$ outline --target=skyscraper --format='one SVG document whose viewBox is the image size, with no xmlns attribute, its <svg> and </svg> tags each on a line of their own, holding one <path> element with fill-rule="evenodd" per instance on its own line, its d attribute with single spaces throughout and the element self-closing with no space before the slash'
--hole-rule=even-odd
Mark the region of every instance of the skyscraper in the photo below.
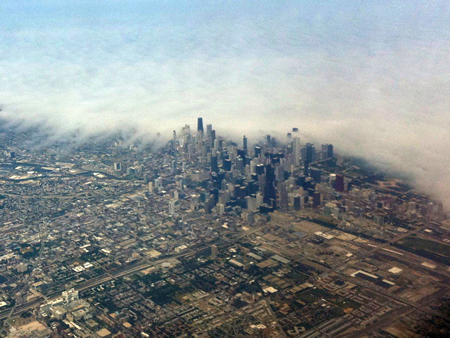
<svg viewBox="0 0 450 338">
<path fill-rule="evenodd" d="M 309 143 L 308 142 L 302 150 L 302 160 L 306 162 L 311 163 L 315 160 L 315 148 L 313 144 Z"/>
<path fill-rule="evenodd" d="M 203 134 L 203 120 L 200 116 L 198 119 L 198 124 L 197 131 L 200 132 L 200 130 Z"/>
<path fill-rule="evenodd" d="M 293 153 L 294 163 L 297 167 L 299 165 L 300 157 L 301 157 L 300 138 L 296 137 L 294 137 L 293 140 Z"/>
<path fill-rule="evenodd" d="M 321 196 L 319 191 L 314 191 L 313 196 L 313 207 L 318 207 L 320 205 L 321 201 Z"/>
<path fill-rule="evenodd" d="M 211 155 L 211 171 L 216 172 L 216 174 L 219 170 L 218 165 L 218 160 L 217 155 L 213 155 L 212 157 Z"/>
<path fill-rule="evenodd" d="M 336 174 L 335 186 L 335 190 L 339 192 L 344 192 L 344 176 L 340 174 Z"/>
<path fill-rule="evenodd" d="M 261 154 L 261 148 L 259 146 L 255 146 L 254 150 L 255 154 L 255 157 L 258 158 Z"/>
<path fill-rule="evenodd" d="M 324 157 L 327 158 L 332 158 L 333 156 L 333 145 L 331 144 L 325 144 L 323 145 L 322 146 L 322 152 Z"/>
<path fill-rule="evenodd" d="M 315 169 L 311 168 L 309 171 L 310 177 L 312 177 L 316 183 L 321 183 L 321 170 L 317 169 Z"/>
<path fill-rule="evenodd" d="M 267 165 L 266 166 L 266 180 L 264 198 L 264 203 L 271 205 L 271 200 L 276 200 L 276 190 L 274 185 L 275 179 L 275 174 L 273 166 L 269 164 Z"/>
<path fill-rule="evenodd" d="M 214 142 L 216 139 L 216 132 L 215 130 L 211 130 L 211 137 L 210 135 L 211 142 L 211 146 L 214 147 Z"/>
<path fill-rule="evenodd" d="M 279 186 L 280 204 L 279 202 L 281 210 L 286 211 L 288 210 L 288 194 L 286 186 L 286 182 L 280 182 Z"/>
<path fill-rule="evenodd" d="M 244 154 L 247 155 L 248 153 L 248 141 L 246 136 L 244 134 L 243 139 L 243 146 Z"/>
<path fill-rule="evenodd" d="M 210 137 L 212 132 L 212 124 L 209 124 L 206 126 L 207 130 L 207 137 Z"/>
</svg>

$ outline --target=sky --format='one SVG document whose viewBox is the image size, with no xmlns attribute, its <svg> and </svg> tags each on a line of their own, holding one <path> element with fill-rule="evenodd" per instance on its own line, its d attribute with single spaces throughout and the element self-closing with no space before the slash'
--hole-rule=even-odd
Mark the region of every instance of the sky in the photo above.
<svg viewBox="0 0 450 338">
<path fill-rule="evenodd" d="M 195 127 L 197 117 L 201 116 L 221 134 L 231 135 L 240 139 L 244 133 L 254 140 L 265 134 L 284 135 L 293 127 L 298 127 L 303 142 L 332 143 L 341 154 L 361 157 L 383 169 L 400 172 L 420 189 L 443 201 L 450 208 L 450 1 L 301 1 L 209 1 L 69 0 L 1 0 L 0 5 L 0 104 L 2 117 L 16 124 L 27 126 L 40 125 L 58 139 L 77 129 L 81 137 L 135 127 L 138 136 L 150 139 L 160 132 L 169 138 L 173 129 L 179 130 L 185 123 Z"/>
</svg>

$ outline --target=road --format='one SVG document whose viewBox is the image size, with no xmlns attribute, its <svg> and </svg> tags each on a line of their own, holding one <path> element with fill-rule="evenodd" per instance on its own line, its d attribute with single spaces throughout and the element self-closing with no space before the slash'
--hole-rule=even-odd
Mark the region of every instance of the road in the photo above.
<svg viewBox="0 0 450 338">
<path fill-rule="evenodd" d="M 211 245 L 209 244 L 192 251 L 186 251 L 182 253 L 163 258 L 158 260 L 147 262 L 142 262 L 125 268 L 121 271 L 111 273 L 108 272 L 101 276 L 92 279 L 73 288 L 77 291 L 82 291 L 99 285 L 121 277 L 123 277 L 160 264 L 171 259 L 176 259 L 194 254 L 208 248 Z M 12 308 L 0 312 L 0 320 L 9 319 L 14 315 L 16 316 L 35 307 L 41 303 L 52 301 L 60 297 L 63 290 L 58 290 L 58 291 L 46 296 L 47 299 L 42 298 L 34 300 L 25 304 L 17 305 L 17 304 Z M 24 291 L 25 287 L 21 290 Z M 243 237 L 246 234 L 242 234 Z"/>
<path fill-rule="evenodd" d="M 436 316 L 450 323 L 450 317 L 447 316 L 414 303 L 401 297 L 395 295 L 370 285 L 369 282 L 365 282 L 354 277 L 349 276 L 345 274 L 326 267 L 321 265 L 322 270 L 327 272 L 334 273 L 344 280 L 369 290 L 377 294 L 396 301 L 397 302 L 415 309 L 421 312 L 429 315 Z M 277 246 L 267 243 L 265 243 L 264 246 L 274 253 L 281 253 L 287 256 L 291 259 L 297 262 L 301 263 L 305 263 L 305 259 L 299 257 L 298 254 L 288 249 Z"/>
</svg>

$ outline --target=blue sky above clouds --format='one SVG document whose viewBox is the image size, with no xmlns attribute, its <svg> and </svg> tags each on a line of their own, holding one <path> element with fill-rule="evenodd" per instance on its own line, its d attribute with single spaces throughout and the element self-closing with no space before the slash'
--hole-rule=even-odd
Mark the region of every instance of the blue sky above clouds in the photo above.
<svg viewBox="0 0 450 338">
<path fill-rule="evenodd" d="M 5 118 L 28 125 L 43 123 L 59 135 L 79 127 L 87 133 L 115 130 L 125 125 L 136 127 L 143 136 L 178 128 L 186 123 L 194 124 L 196 116 L 202 116 L 221 132 L 256 135 L 267 132 L 284 134 L 293 126 L 299 127 L 305 140 L 333 142 L 341 151 L 359 156 L 407 174 L 422 188 L 448 200 L 450 196 L 448 189 L 450 173 L 447 153 L 450 148 L 450 101 L 450 3 L 446 1 L 165 1 L 51 1 L 47 0 L 15 1 L 3 0 L 0 4 L 0 104 Z"/>
</svg>

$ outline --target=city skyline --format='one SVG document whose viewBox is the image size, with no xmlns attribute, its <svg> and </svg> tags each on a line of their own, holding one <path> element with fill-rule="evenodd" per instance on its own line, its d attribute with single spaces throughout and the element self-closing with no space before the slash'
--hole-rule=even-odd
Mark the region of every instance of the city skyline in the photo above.
<svg viewBox="0 0 450 338">
<path fill-rule="evenodd" d="M 388 338 L 450 336 L 450 80 L 450 1 L 390 0 L 365 1 L 333 0 L 0 0 L 0 255 L 0 338 L 134 338 L 241 338 Z"/>
<path fill-rule="evenodd" d="M 41 125 L 54 139 L 63 138 L 76 129 L 81 141 L 91 136 L 127 128 L 136 130 L 136 136 L 154 141 L 155 134 L 169 135 L 172 130 L 198 116 L 214 121 L 218 132 L 236 137 L 283 133 L 292 123 L 298 126 L 304 138 L 315 142 L 326 139 L 340 147 L 342 153 L 363 158 L 383 169 L 400 172 L 411 179 L 418 188 L 450 202 L 450 175 L 447 157 L 450 141 L 447 127 L 450 123 L 449 83 L 450 59 L 448 51 L 450 12 L 448 3 L 437 1 L 381 1 L 356 4 L 348 1 L 315 2 L 311 1 L 258 2 L 148 1 L 78 1 L 75 5 L 56 0 L 35 1 L 2 1 L 0 6 L 3 54 L 0 58 L 0 105 L 2 117 L 16 125 L 31 126 Z"/>
<path fill-rule="evenodd" d="M 292 126 L 284 142 L 271 135 L 249 145 L 246 135 L 238 142 L 215 133 L 214 122 L 198 117 L 192 128 L 187 124 L 162 147 L 130 143 L 119 134 L 72 146 L 56 143 L 37 148 L 28 141 L 40 130 L 19 130 L 0 124 L 0 147 L 5 150 L 0 157 L 0 217 L 3 221 L 0 236 L 0 337 L 69 337 L 101 338 L 197 336 L 220 337 L 360 337 L 365 334 L 372 338 L 450 332 L 450 320 L 447 316 L 450 249 L 449 218 L 441 203 L 416 191 L 399 179 L 340 158 L 338 148 L 329 143 L 319 146 L 299 139 L 299 127 Z"/>
</svg>

